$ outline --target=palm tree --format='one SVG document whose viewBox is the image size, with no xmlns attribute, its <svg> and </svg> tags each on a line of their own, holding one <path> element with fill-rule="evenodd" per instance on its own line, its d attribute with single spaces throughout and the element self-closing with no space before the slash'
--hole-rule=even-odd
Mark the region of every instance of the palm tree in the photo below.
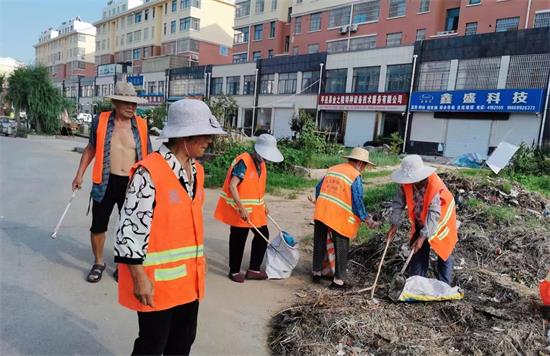
<svg viewBox="0 0 550 356">
<path fill-rule="evenodd" d="M 24 109 L 27 113 L 27 117 L 34 125 L 37 131 L 49 134 L 54 134 L 59 130 L 60 124 L 60 115 L 63 110 L 71 107 L 73 103 L 61 96 L 50 80 L 48 71 L 45 67 L 37 66 L 38 67 L 17 68 L 8 79 L 8 98 L 12 103 L 15 109 L 15 113 L 18 129 L 20 124 L 20 111 Z"/>
</svg>

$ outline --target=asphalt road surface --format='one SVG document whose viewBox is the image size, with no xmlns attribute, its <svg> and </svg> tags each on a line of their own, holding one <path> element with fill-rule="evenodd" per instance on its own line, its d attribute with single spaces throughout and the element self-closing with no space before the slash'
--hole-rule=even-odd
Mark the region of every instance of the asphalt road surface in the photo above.
<svg viewBox="0 0 550 356">
<path fill-rule="evenodd" d="M 116 284 L 112 277 L 113 267 L 113 234 L 117 213 L 113 212 L 105 253 L 108 269 L 98 284 L 86 283 L 85 277 L 93 261 L 89 241 L 90 216 L 86 216 L 91 179 L 89 167 L 83 189 L 76 196 L 56 239 L 49 238 L 71 195 L 70 186 L 81 155 L 72 151 L 75 146 L 84 147 L 86 140 L 78 138 L 53 138 L 36 136 L 25 139 L 0 137 L 0 355 L 126 355 L 130 353 L 137 334 L 137 314 L 118 305 Z M 208 189 L 205 207 L 205 246 L 209 267 L 206 285 L 206 296 L 200 305 L 198 335 L 192 350 L 193 355 L 261 355 L 269 353 L 267 342 L 270 316 L 285 306 L 294 296 L 294 291 L 304 285 L 307 275 L 304 268 L 286 281 L 247 281 L 244 285 L 231 282 L 226 275 L 228 271 L 228 227 L 214 220 L 212 215 L 217 199 L 217 191 Z M 292 210 L 297 204 L 279 199 L 277 209 Z M 304 229 L 304 218 L 298 215 L 292 223 L 296 229 Z M 247 267 L 248 253 L 243 260 L 243 270 Z"/>
</svg>

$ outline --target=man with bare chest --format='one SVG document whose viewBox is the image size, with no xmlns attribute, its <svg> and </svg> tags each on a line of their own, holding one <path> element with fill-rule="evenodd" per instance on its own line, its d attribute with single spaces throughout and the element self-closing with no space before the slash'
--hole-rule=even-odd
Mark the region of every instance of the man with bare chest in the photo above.
<svg viewBox="0 0 550 356">
<path fill-rule="evenodd" d="M 110 112 L 103 112 L 93 121 L 88 144 L 84 150 L 72 186 L 73 190 L 81 188 L 84 174 L 91 161 L 95 158 L 92 175 L 93 184 L 91 194 L 93 202 L 92 209 L 91 244 L 94 257 L 94 263 L 87 277 L 88 282 L 94 283 L 100 280 L 106 267 L 103 257 L 103 252 L 109 219 L 115 204 L 116 204 L 119 212 L 123 205 L 131 167 L 138 161 L 144 158 L 152 150 L 147 130 L 147 121 L 135 115 L 137 104 L 143 101 L 138 97 L 132 84 L 120 81 L 115 87 L 114 95 L 110 96 L 114 109 Z"/>
</svg>

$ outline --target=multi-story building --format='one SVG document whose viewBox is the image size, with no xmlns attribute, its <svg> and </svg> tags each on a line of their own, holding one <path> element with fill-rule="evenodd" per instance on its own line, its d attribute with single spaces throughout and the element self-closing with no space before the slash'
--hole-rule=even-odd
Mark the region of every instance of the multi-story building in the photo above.
<svg viewBox="0 0 550 356">
<path fill-rule="evenodd" d="M 411 45 L 418 40 L 442 37 L 451 37 L 481 33 L 515 30 L 542 26 L 550 20 L 547 0 L 330 0 L 236 0 L 236 6 L 233 63 L 240 63 L 281 54 L 293 55 L 326 52 L 331 53 L 407 45 Z"/>
<path fill-rule="evenodd" d="M 77 77 L 86 77 L 93 76 L 95 72 L 94 56 L 96 28 L 91 24 L 83 21 L 78 17 L 64 22 L 56 29 L 50 28 L 42 32 L 40 35 L 38 43 L 34 45 L 36 56 L 36 64 L 46 66 L 50 72 L 53 80 L 58 86 L 62 86 L 63 81 L 69 79 Z"/>
<path fill-rule="evenodd" d="M 175 55 L 185 57 L 190 64 L 219 63 L 231 63 L 231 51 L 233 30 L 234 2 L 226 0 L 110 0 L 103 11 L 103 18 L 93 24 L 97 27 L 96 50 L 96 64 L 101 65 L 105 64 L 124 63 L 131 65 L 135 74 L 140 73 L 143 60 L 153 57 L 165 55 Z"/>
<path fill-rule="evenodd" d="M 233 63 L 240 63 L 252 61 L 262 58 L 269 58 L 277 55 L 288 54 L 290 43 L 290 17 L 292 0 L 237 0 L 235 7 L 235 14 L 233 56 Z"/>
<path fill-rule="evenodd" d="M 413 114 L 409 122 L 410 131 L 407 135 L 407 152 L 443 155 L 449 157 L 456 157 L 463 153 L 477 153 L 486 158 L 501 141 L 517 145 L 523 143 L 550 147 L 549 99 L 548 94 L 550 83 L 550 27 L 494 33 L 417 42 L 415 48 L 417 74 L 415 88 L 410 101 L 410 109 Z"/>
</svg>

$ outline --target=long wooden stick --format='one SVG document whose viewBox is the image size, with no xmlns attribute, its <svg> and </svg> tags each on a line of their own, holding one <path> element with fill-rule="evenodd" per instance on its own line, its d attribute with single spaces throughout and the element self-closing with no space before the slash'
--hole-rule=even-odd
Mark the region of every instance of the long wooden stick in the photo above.
<svg viewBox="0 0 550 356">
<path fill-rule="evenodd" d="M 371 299 L 374 298 L 374 294 L 376 289 L 377 283 L 381 270 L 384 260 L 387 250 L 392 240 L 387 238 L 386 241 L 387 240 L 384 251 L 383 252 L 376 276 L 374 283 L 372 287 L 371 294 Z"/>
</svg>

